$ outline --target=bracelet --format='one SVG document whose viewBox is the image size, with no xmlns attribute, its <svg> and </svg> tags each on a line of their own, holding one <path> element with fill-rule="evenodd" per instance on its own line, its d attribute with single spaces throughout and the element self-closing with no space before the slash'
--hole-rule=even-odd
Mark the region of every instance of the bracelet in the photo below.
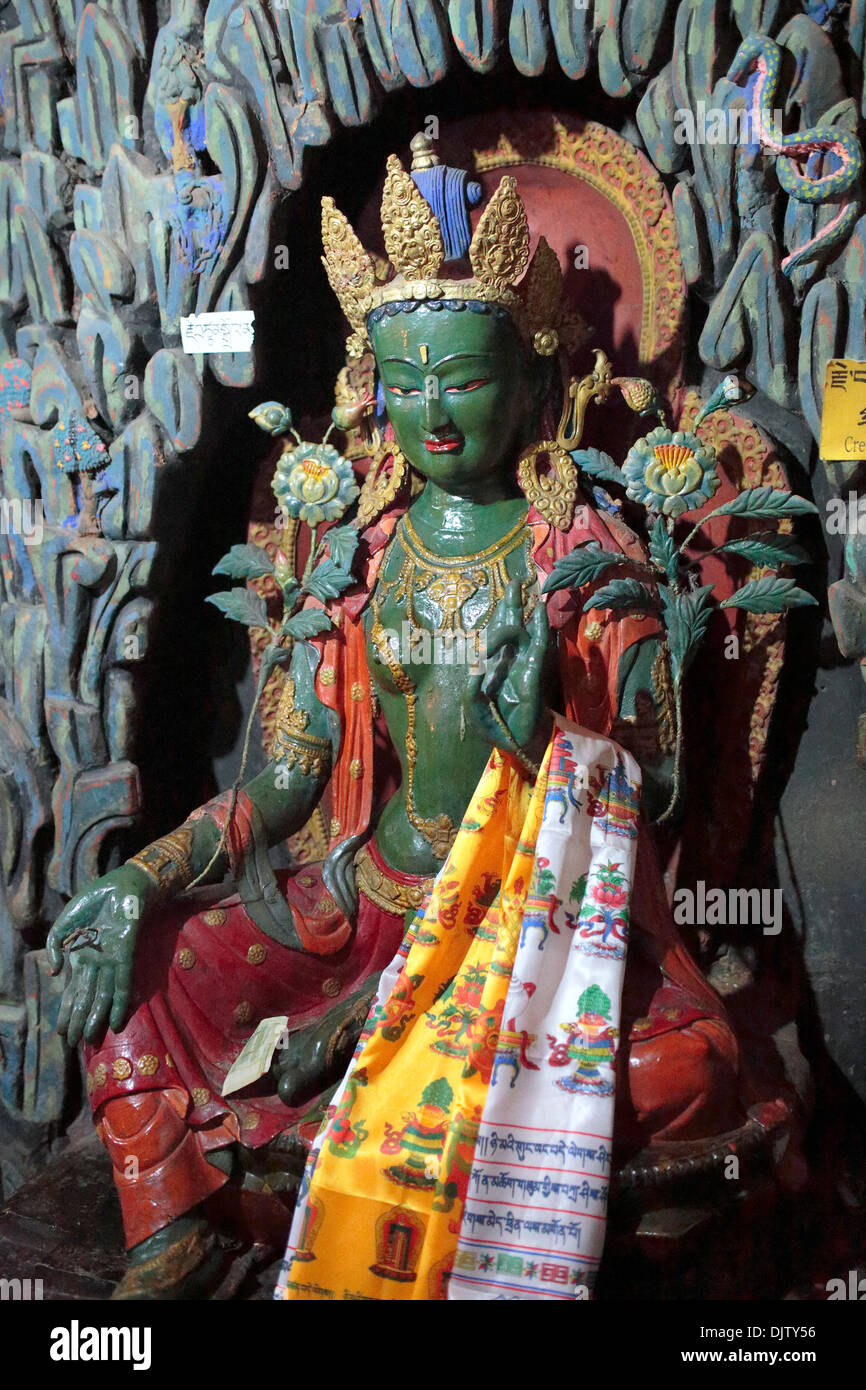
<svg viewBox="0 0 866 1390">
<path fill-rule="evenodd" d="M 314 775 L 318 777 L 329 763 L 332 750 L 330 740 L 320 738 L 295 730 L 291 732 L 284 728 L 277 728 L 272 747 L 272 757 L 273 761 L 292 770 L 297 764 L 304 775 Z"/>
<path fill-rule="evenodd" d="M 271 752 L 272 759 L 290 769 L 298 766 L 304 775 L 320 776 L 329 762 L 332 750 L 330 740 L 312 735 L 306 731 L 309 723 L 309 715 L 305 709 L 295 707 L 295 684 L 290 676 L 286 676 L 275 716 L 275 732 Z"/>
<path fill-rule="evenodd" d="M 168 891 L 185 887 L 194 877 L 191 858 L 193 829 L 185 825 L 160 838 L 126 861 L 130 865 L 140 869 L 161 890 Z"/>
</svg>

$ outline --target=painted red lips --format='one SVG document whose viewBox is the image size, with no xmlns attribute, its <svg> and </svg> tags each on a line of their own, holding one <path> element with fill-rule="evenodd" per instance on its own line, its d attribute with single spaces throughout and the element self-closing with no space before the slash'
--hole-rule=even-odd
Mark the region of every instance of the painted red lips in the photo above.
<svg viewBox="0 0 866 1390">
<path fill-rule="evenodd" d="M 429 452 L 436 453 L 452 452 L 460 448 L 463 442 L 461 438 L 457 437 L 443 437 L 424 441 L 425 447 Z"/>
</svg>

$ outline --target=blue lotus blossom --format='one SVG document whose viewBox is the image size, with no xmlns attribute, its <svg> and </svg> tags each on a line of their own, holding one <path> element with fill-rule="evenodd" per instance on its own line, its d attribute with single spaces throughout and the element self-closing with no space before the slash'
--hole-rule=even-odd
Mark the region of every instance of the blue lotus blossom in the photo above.
<svg viewBox="0 0 866 1390">
<path fill-rule="evenodd" d="M 628 481 L 627 494 L 633 500 L 642 504 L 650 511 L 677 518 L 685 512 L 698 509 L 713 496 L 720 484 L 714 451 L 704 444 L 695 434 L 658 427 L 636 442 L 629 452 L 623 466 L 623 472 Z"/>
</svg>

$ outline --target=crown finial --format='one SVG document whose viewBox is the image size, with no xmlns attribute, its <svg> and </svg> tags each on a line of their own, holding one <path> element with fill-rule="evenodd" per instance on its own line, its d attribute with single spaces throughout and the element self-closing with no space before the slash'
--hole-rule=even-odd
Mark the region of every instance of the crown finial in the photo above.
<svg viewBox="0 0 866 1390">
<path fill-rule="evenodd" d="M 434 147 L 432 139 L 424 132 L 418 132 L 410 142 L 410 150 L 413 156 L 410 173 L 431 168 L 439 165 L 440 161 Z"/>
</svg>

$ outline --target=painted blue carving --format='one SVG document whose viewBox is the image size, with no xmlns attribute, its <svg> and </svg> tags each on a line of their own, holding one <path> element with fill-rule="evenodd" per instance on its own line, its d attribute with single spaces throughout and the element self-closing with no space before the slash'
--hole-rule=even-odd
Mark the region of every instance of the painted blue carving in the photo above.
<svg viewBox="0 0 866 1390">
<path fill-rule="evenodd" d="M 330 136 L 333 120 L 325 99 L 327 90 L 318 49 L 312 38 L 313 15 L 301 4 L 269 13 L 258 0 L 211 0 L 205 20 L 205 52 L 208 69 L 221 80 L 250 91 L 257 105 L 263 127 L 267 134 L 271 159 L 280 182 L 289 189 L 300 186 L 304 148 L 325 143 Z M 279 39 L 277 45 L 272 19 Z"/>
<path fill-rule="evenodd" d="M 412 171 L 412 178 L 439 220 L 443 236 L 446 261 L 460 259 L 468 253 L 471 236 L 469 209 L 478 205 L 483 195 L 480 184 L 470 180 L 467 171 L 443 165 L 437 165 L 430 168 Z"/>
<path fill-rule="evenodd" d="M 81 415 L 73 409 L 65 421 L 59 421 L 51 433 L 51 442 L 54 465 L 67 474 L 98 471 L 105 467 L 109 461 L 108 451 L 104 442 Z"/>
<path fill-rule="evenodd" d="M 65 529 L 73 529 L 78 526 L 84 509 L 84 484 L 80 475 L 98 472 L 109 463 L 107 446 L 78 411 L 72 410 L 65 420 L 59 421 L 50 435 L 54 467 L 69 475 L 75 475 L 75 511 L 65 518 L 62 524 Z"/>
<path fill-rule="evenodd" d="M 156 133 L 163 153 L 171 159 L 175 143 L 176 122 L 167 108 L 176 103 L 184 103 L 181 138 L 189 150 L 199 152 L 205 148 L 204 92 L 208 79 L 203 52 L 190 40 L 195 35 L 191 26 L 176 26 L 170 23 L 158 36 L 153 58 L 154 122 Z"/>
<path fill-rule="evenodd" d="M 169 215 L 175 235 L 178 256 L 183 266 L 193 275 L 199 275 L 215 263 L 226 237 L 231 215 L 224 180 L 216 177 L 204 178 L 183 170 L 175 176 L 175 199 L 169 206 Z"/>
<path fill-rule="evenodd" d="M 76 54 L 76 94 L 57 103 L 61 141 L 66 151 L 100 173 L 105 168 L 112 145 L 118 142 L 134 147 L 140 136 L 139 99 L 140 59 L 122 24 L 112 15 L 90 3 L 83 9 L 77 35 Z"/>
<path fill-rule="evenodd" d="M 0 416 L 8 415 L 14 410 L 22 409 L 29 406 L 32 376 L 29 364 L 20 357 L 14 357 L 0 365 Z"/>
<path fill-rule="evenodd" d="M 548 9 L 553 39 L 557 57 L 565 75 L 575 81 L 585 76 L 591 61 L 594 44 L 592 7 L 588 3 L 578 6 L 571 0 L 549 0 Z"/>
<path fill-rule="evenodd" d="M 170 179 L 158 180 L 156 166 L 145 156 L 114 146 L 102 181 L 101 196 L 102 217 L 100 229 L 122 247 L 133 268 L 134 276 L 133 305 L 150 319 L 156 287 L 156 280 L 149 239 L 149 228 L 158 210 L 152 206 L 155 188 L 170 187 Z"/>
<path fill-rule="evenodd" d="M 543 71 L 547 61 L 550 33 L 544 6 L 540 0 L 514 0 L 509 25 L 509 46 L 513 62 L 520 72 L 527 76 L 537 76 Z"/>
<path fill-rule="evenodd" d="M 102 223 L 102 199 L 101 190 L 85 184 L 78 184 L 75 189 L 73 199 L 73 222 L 76 230 L 100 230 Z"/>
<path fill-rule="evenodd" d="M 829 28 L 835 18 L 842 12 L 843 8 L 848 8 L 848 0 L 803 0 L 803 8 L 806 15 L 822 27 Z"/>
</svg>

